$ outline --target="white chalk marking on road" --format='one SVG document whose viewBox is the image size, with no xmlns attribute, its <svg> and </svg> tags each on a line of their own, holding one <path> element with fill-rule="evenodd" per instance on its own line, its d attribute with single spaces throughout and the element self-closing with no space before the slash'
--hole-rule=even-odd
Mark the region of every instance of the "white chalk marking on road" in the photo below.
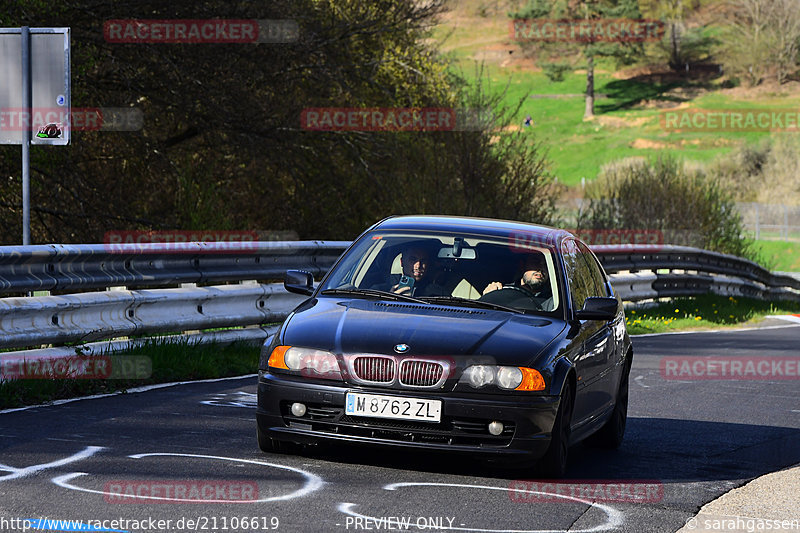
<svg viewBox="0 0 800 533">
<path fill-rule="evenodd" d="M 206 405 L 228 407 L 238 407 L 251 409 L 257 407 L 257 394 L 240 391 L 228 394 L 219 394 L 215 395 L 209 400 L 200 401 L 200 403 Z M 227 399 L 232 396 L 233 398 Z"/>
<path fill-rule="evenodd" d="M 594 507 L 604 512 L 607 517 L 606 522 L 590 529 L 570 530 L 571 533 L 592 533 L 612 530 L 621 526 L 624 522 L 623 513 L 609 506 L 575 497 L 554 493 L 504 487 L 462 484 L 415 482 L 402 482 L 383 486 L 384 490 L 394 490 L 401 488 L 415 486 L 447 487 L 494 490 L 542 495 L 569 500 Z M 465 531 L 484 533 L 563 533 L 564 529 L 554 530 L 527 530 L 491 529 L 464 527 L 437 527 L 437 529 Z M 357 504 L 344 502 L 339 504 L 338 510 L 343 513 L 354 517 L 372 521 L 380 521 L 380 518 L 367 516 L 357 513 L 353 509 Z M 409 527 L 416 527 L 420 529 L 426 529 L 410 522 Z"/>
<path fill-rule="evenodd" d="M 640 375 L 635 378 L 634 377 L 634 382 L 644 388 L 650 388 L 649 386 L 639 381 L 644 379 L 644 375 Z"/>
<path fill-rule="evenodd" d="M 319 476 L 298 468 L 267 462 L 218 456 L 174 453 L 147 453 L 127 456 L 130 458 L 137 459 L 156 456 L 183 457 L 218 460 L 253 464 L 291 471 L 301 475 L 306 479 L 304 486 L 293 492 L 284 495 L 254 500 L 202 500 L 202 503 L 226 503 L 245 504 L 264 503 L 289 500 L 305 496 L 320 489 L 325 483 Z M 96 494 L 104 495 L 110 497 L 119 498 L 120 494 L 80 487 L 69 483 L 75 478 L 89 474 L 82 472 L 73 472 L 51 479 L 53 483 L 63 488 Z M 170 502 L 177 502 L 198 503 L 198 499 L 187 499 L 151 496 L 136 496 L 137 499 L 148 500 L 166 500 Z"/>
<path fill-rule="evenodd" d="M 10 472 L 10 474 L 0 477 L 0 481 L 15 479 L 26 477 L 42 470 L 54 468 L 79 461 L 90 457 L 99 451 L 105 449 L 104 447 L 90 446 L 84 450 L 66 458 L 51 462 L 42 464 L 29 466 L 24 468 L 16 468 L 0 464 L 0 470 Z"/>
</svg>

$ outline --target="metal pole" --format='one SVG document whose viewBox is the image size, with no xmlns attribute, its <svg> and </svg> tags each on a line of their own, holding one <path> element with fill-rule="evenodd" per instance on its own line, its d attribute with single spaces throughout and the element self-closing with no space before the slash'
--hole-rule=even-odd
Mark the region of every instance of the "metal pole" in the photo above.
<svg viewBox="0 0 800 533">
<path fill-rule="evenodd" d="M 755 238 L 757 241 L 760 237 L 760 229 L 759 210 L 759 206 L 760 204 L 756 202 L 754 205 L 755 205 Z"/>
<path fill-rule="evenodd" d="M 30 165 L 30 147 L 31 133 L 29 124 L 32 124 L 32 99 L 31 76 L 30 45 L 30 34 L 29 27 L 23 26 L 21 30 L 22 89 L 22 118 L 28 115 L 27 124 L 22 123 L 22 201 L 23 205 L 22 236 L 24 246 L 30 245 L 30 177 L 29 173 Z"/>
<path fill-rule="evenodd" d="M 783 204 L 783 225 L 784 241 L 789 241 L 788 213 L 788 208 L 786 204 Z"/>
</svg>

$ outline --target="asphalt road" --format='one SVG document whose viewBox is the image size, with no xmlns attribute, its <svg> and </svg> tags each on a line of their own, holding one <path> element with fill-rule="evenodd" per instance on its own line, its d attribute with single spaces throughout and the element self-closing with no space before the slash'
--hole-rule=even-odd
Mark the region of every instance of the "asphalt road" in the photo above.
<svg viewBox="0 0 800 533">
<path fill-rule="evenodd" d="M 444 455 L 330 448 L 301 456 L 264 455 L 256 447 L 254 414 L 255 377 L 191 384 L 0 414 L 0 532 L 22 531 L 25 523 L 17 519 L 78 520 L 86 526 L 138 533 L 146 531 L 341 531 L 438 531 L 593 531 L 674 532 L 705 503 L 754 477 L 800 462 L 800 380 L 700 380 L 666 379 L 660 365 L 662 357 L 746 356 L 800 359 L 799 325 L 773 329 L 635 337 L 628 430 L 622 449 L 610 452 L 581 445 L 574 447 L 565 486 L 557 488 L 526 480 L 526 473 Z M 138 490 L 140 495 L 168 498 L 208 490 L 200 496 L 219 500 L 215 503 L 166 502 L 153 499 L 123 500 L 117 494 Z M 44 531 L 75 530 L 75 524 L 38 523 Z"/>
</svg>

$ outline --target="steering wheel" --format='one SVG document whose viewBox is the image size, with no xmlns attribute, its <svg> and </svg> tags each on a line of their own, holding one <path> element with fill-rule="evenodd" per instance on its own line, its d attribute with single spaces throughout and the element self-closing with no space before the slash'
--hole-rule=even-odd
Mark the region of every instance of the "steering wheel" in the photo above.
<svg viewBox="0 0 800 533">
<path fill-rule="evenodd" d="M 527 310 L 534 310 L 539 311 L 546 310 L 542 304 L 549 298 L 544 298 L 531 294 L 528 290 L 516 285 L 506 285 L 498 289 L 490 292 L 483 296 L 486 296 L 498 293 L 502 291 L 508 291 L 505 297 L 500 300 L 510 299 L 506 305 L 510 305 L 512 301 L 515 302 L 517 307 Z M 524 300 L 520 299 L 520 295 L 509 296 L 512 292 L 519 293 L 524 296 Z"/>
<path fill-rule="evenodd" d="M 514 285 L 504 285 L 504 286 L 491 292 L 507 290 L 511 290 L 523 293 L 527 296 L 531 295 L 524 289 L 518 286 Z"/>
</svg>

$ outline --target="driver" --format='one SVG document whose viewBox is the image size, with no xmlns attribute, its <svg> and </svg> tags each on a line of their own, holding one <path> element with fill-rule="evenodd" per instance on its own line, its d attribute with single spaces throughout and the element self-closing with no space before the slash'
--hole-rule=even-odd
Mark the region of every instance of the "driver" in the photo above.
<svg viewBox="0 0 800 533">
<path fill-rule="evenodd" d="M 552 290 L 549 280 L 547 265 L 544 255 L 539 252 L 527 255 L 520 259 L 519 268 L 521 274 L 519 280 L 512 284 L 505 285 L 500 282 L 490 282 L 482 293 L 480 300 L 504 305 L 527 307 L 524 303 L 532 298 L 540 300 L 539 307 L 544 310 L 553 310 Z M 511 289 L 505 291 L 499 289 Z"/>
</svg>

